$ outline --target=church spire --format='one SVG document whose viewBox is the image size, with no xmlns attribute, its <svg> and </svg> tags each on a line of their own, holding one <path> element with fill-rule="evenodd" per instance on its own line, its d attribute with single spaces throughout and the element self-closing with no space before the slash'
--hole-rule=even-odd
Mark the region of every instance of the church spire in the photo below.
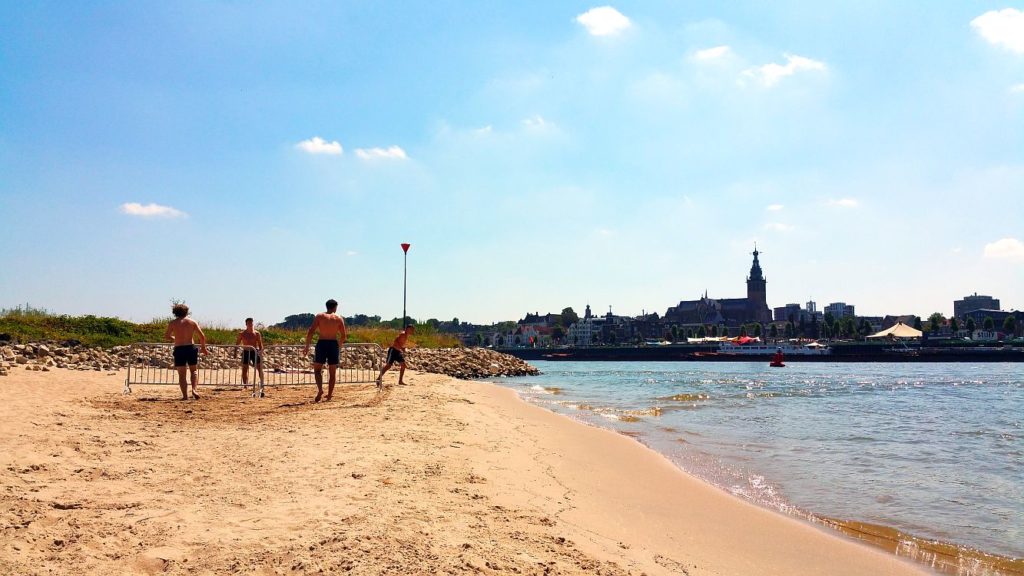
<svg viewBox="0 0 1024 576">
<path fill-rule="evenodd" d="M 762 281 L 764 280 L 758 257 L 760 253 L 757 248 L 756 244 L 755 242 L 754 250 L 752 254 L 754 258 L 750 272 L 750 276 L 747 280 L 753 280 Z"/>
</svg>

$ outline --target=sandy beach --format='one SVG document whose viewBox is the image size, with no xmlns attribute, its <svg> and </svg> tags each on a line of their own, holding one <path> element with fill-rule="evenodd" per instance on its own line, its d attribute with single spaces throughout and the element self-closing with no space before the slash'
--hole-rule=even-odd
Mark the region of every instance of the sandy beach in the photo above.
<svg viewBox="0 0 1024 576">
<path fill-rule="evenodd" d="M 817 527 L 747 503 L 685 474 L 659 455 L 625 436 L 583 425 L 520 401 L 511 390 L 432 374 L 406 373 L 410 386 L 392 387 L 379 396 L 371 386 L 343 386 L 332 403 L 312 404 L 312 388 L 271 389 L 268 399 L 256 400 L 238 390 L 204 388 L 202 400 L 182 402 L 173 387 L 138 387 L 132 395 L 122 396 L 123 372 L 28 371 L 20 368 L 0 380 L 4 401 L 0 406 L 0 574 L 290 574 L 321 573 L 388 574 L 488 574 L 895 575 L 928 573 L 920 567 Z"/>
</svg>

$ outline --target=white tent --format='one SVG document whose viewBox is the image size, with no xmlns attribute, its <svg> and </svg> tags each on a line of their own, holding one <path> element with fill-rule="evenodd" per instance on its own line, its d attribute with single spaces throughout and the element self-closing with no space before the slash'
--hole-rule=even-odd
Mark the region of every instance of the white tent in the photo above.
<svg viewBox="0 0 1024 576">
<path fill-rule="evenodd" d="M 900 322 L 896 324 L 889 328 L 868 336 L 868 338 L 920 338 L 923 332 Z"/>
</svg>

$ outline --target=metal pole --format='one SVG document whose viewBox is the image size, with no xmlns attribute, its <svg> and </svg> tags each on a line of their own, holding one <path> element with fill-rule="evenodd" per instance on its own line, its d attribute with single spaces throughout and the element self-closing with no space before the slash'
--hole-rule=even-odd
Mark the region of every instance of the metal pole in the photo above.
<svg viewBox="0 0 1024 576">
<path fill-rule="evenodd" d="M 407 272 L 407 254 L 411 244 L 407 243 L 402 243 L 401 246 L 403 250 L 403 327 L 403 331 L 407 326 L 406 302 Z"/>
</svg>

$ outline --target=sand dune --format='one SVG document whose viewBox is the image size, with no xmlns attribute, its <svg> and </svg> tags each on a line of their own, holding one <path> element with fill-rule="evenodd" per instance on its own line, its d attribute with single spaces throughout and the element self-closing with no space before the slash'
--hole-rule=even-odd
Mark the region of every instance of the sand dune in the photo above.
<svg viewBox="0 0 1024 576">
<path fill-rule="evenodd" d="M 919 569 L 883 553 L 741 501 L 689 477 L 629 438 L 581 425 L 521 402 L 508 389 L 414 372 L 408 385 L 379 394 L 368 386 L 343 387 L 330 404 L 313 404 L 311 388 L 272 389 L 268 398 L 258 401 L 237 390 L 206 389 L 201 401 L 178 401 L 176 388 L 139 388 L 130 396 L 121 396 L 123 373 L 15 370 L 0 382 L 5 401 L 0 410 L 0 574 L 232 574 L 352 573 L 357 574 L 921 574 Z"/>
</svg>

